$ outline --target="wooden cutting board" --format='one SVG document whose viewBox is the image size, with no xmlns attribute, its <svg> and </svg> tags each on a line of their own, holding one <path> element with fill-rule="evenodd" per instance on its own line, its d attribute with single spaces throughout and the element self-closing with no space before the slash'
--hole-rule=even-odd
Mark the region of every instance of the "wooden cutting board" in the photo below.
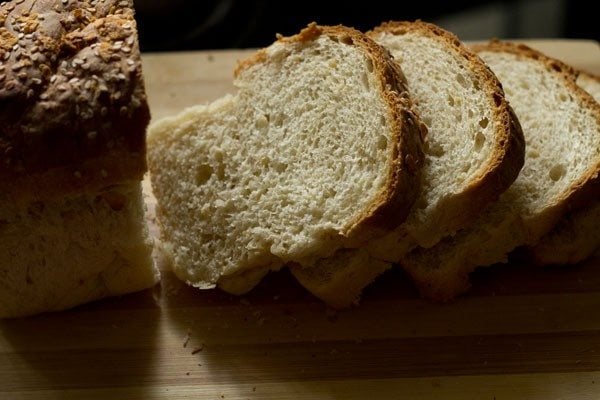
<svg viewBox="0 0 600 400">
<path fill-rule="evenodd" d="M 468 295 L 449 305 L 436 305 L 421 301 L 402 272 L 394 270 L 366 291 L 361 307 L 341 312 L 330 311 L 300 288 L 287 273 L 273 274 L 248 296 L 237 298 L 215 290 L 201 291 L 184 286 L 164 269 L 162 283 L 152 290 L 82 306 L 74 310 L 18 320 L 0 321 L 0 399 L 361 399 L 600 399 L 600 255 L 582 265 L 544 270 L 516 264 L 479 271 L 474 275 L 474 288 Z M 249 54 L 246 50 L 145 55 L 143 64 L 154 119 L 175 113 L 183 107 L 212 100 L 231 90 L 231 72 L 236 60 Z M 529 43 L 576 66 L 600 74 L 600 50 L 596 42 L 555 40 Z"/>
</svg>

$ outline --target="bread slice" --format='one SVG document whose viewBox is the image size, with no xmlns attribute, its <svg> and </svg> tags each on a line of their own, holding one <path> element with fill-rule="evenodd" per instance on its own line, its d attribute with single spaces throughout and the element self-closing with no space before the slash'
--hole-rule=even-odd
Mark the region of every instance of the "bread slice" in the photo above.
<svg viewBox="0 0 600 400">
<path fill-rule="evenodd" d="M 331 255 L 337 248 L 359 243 L 393 227 L 405 218 L 419 191 L 424 128 L 411 110 L 402 74 L 384 50 L 358 31 L 344 27 L 323 27 L 311 24 L 297 35 L 280 39 L 238 66 L 235 82 L 240 91 L 207 106 L 198 106 L 154 124 L 150 130 L 148 142 L 152 186 L 157 199 L 157 216 L 166 250 L 177 276 L 196 287 L 211 288 L 224 279 L 246 274 L 254 275 L 257 268 L 277 269 L 287 262 L 310 263 L 312 259 Z"/>
<path fill-rule="evenodd" d="M 97 7 L 82 8 L 82 2 L 42 2 L 26 0 L 15 2 L 3 2 L 0 6 L 0 148 L 0 317 L 16 317 L 63 309 L 105 297 L 124 294 L 153 286 L 159 279 L 151 258 L 152 244 L 146 229 L 140 182 L 146 169 L 145 156 L 145 130 L 150 118 L 141 73 L 141 64 L 131 1 L 107 1 Z"/>
<path fill-rule="evenodd" d="M 434 25 L 418 21 L 385 23 L 368 34 L 389 49 L 402 68 L 418 112 L 428 127 L 428 134 L 425 151 L 423 190 L 405 223 L 383 237 L 369 242 L 367 249 L 374 259 L 396 263 L 409 251 L 418 245 L 428 247 L 471 222 L 486 205 L 494 201 L 516 178 L 524 160 L 524 142 L 520 127 L 505 99 L 500 83 L 486 65 L 473 53 L 463 46 L 455 36 Z M 316 268 L 319 272 L 295 266 L 291 270 L 302 285 L 329 304 L 336 306 L 347 306 L 355 301 L 363 288 L 373 280 L 383 268 L 372 268 L 373 262 L 349 261 L 350 257 L 347 253 L 342 257 L 336 256 L 322 262 Z M 337 276 L 355 276 L 350 284 Z M 362 261 L 364 257 L 361 251 L 357 256 Z M 348 290 L 348 284 L 355 290 Z"/>
<path fill-rule="evenodd" d="M 468 274 L 477 267 L 505 261 L 507 253 L 519 245 L 533 245 L 556 224 L 568 209 L 576 209 L 599 197 L 600 148 L 600 108 L 590 95 L 576 85 L 574 71 L 569 67 L 525 46 L 495 41 L 475 48 L 478 53 L 502 81 L 507 97 L 521 121 L 527 145 L 526 162 L 516 182 L 502 195 L 499 201 L 483 212 L 475 223 L 451 238 L 444 240 L 433 248 L 415 250 L 402 260 L 402 265 L 413 278 L 424 295 L 435 300 L 443 301 L 451 299 L 468 288 Z"/>
<path fill-rule="evenodd" d="M 600 201 L 596 200 L 589 206 L 568 213 L 551 232 L 544 236 L 536 245 L 529 248 L 530 253 L 536 263 L 541 265 L 558 264 L 575 264 L 591 256 L 600 246 Z M 600 102 L 600 77 L 580 71 L 576 83 L 595 98 L 596 102 Z"/>
</svg>

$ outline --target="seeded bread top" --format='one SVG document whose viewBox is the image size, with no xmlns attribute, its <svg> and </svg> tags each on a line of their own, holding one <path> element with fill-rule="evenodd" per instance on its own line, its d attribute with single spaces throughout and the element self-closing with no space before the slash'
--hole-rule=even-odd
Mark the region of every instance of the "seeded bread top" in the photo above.
<svg viewBox="0 0 600 400">
<path fill-rule="evenodd" d="M 95 188 L 142 177 L 145 170 L 145 128 L 150 118 L 141 73 L 141 64 L 131 1 L 21 0 L 0 4 L 0 186 L 5 194 L 15 198 L 32 196 L 37 197 Z"/>
</svg>

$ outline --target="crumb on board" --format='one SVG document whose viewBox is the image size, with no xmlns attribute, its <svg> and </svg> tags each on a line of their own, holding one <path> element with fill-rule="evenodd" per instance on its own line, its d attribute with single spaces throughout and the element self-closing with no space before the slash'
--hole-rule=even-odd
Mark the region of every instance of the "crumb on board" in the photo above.
<svg viewBox="0 0 600 400">
<path fill-rule="evenodd" d="M 201 346 L 194 349 L 191 354 L 194 355 L 198 353 L 203 351 L 204 347 L 204 344 L 201 345 Z"/>
</svg>

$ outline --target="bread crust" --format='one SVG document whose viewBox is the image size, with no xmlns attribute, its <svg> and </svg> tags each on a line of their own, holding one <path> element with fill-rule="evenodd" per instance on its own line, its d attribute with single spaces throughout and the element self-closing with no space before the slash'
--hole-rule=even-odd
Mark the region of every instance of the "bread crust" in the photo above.
<svg viewBox="0 0 600 400">
<path fill-rule="evenodd" d="M 381 82 L 380 91 L 387 104 L 389 119 L 393 133 L 388 156 L 389 163 L 385 187 L 377 194 L 369 206 L 361 213 L 357 215 L 342 229 L 341 234 L 345 236 L 353 246 L 391 230 L 405 220 L 414 202 L 420 193 L 421 171 L 424 157 L 423 142 L 427 132 L 425 126 L 413 110 L 407 87 L 406 80 L 400 68 L 393 60 L 388 51 L 357 30 L 343 26 L 320 26 L 312 22 L 298 34 L 288 37 L 278 36 L 277 42 L 285 44 L 303 44 L 315 40 L 323 35 L 333 40 L 358 47 L 373 64 L 373 70 Z M 268 48 L 260 50 L 253 56 L 239 63 L 235 71 L 236 76 L 254 65 L 265 62 L 267 58 Z"/>
<path fill-rule="evenodd" d="M 525 142 L 522 130 L 517 117 L 505 98 L 503 88 L 495 75 L 485 63 L 474 53 L 461 43 L 457 36 L 435 25 L 418 20 L 413 22 L 405 21 L 388 21 L 366 33 L 374 38 L 383 33 L 398 35 L 414 32 L 441 42 L 445 43 L 451 51 L 467 61 L 470 67 L 477 75 L 482 77 L 481 82 L 486 86 L 485 91 L 493 108 L 493 117 L 496 121 L 494 134 L 496 144 L 487 164 L 463 191 L 452 196 L 446 203 L 439 215 L 431 219 L 436 221 L 436 225 L 445 228 L 448 233 L 452 233 L 474 221 L 483 207 L 497 200 L 502 193 L 515 181 L 524 164 L 525 152 Z"/>
<path fill-rule="evenodd" d="M 0 4 L 0 191 L 4 197 L 13 200 L 59 196 L 72 192 L 92 191 L 112 183 L 141 179 L 146 169 L 145 156 L 145 129 L 150 117 L 143 82 L 131 0 L 125 1 L 112 0 L 96 3 L 72 0 L 68 2 L 26 0 L 18 3 L 12 2 Z"/>
<path fill-rule="evenodd" d="M 534 222 L 529 224 L 532 236 L 538 238 L 550 230 L 564 214 L 587 206 L 600 197 L 600 153 L 595 163 L 591 165 L 579 179 L 549 207 L 536 217 Z M 581 106 L 591 110 L 600 127 L 600 104 L 588 93 L 576 84 L 579 72 L 563 62 L 547 56 L 540 52 L 522 44 L 493 40 L 486 44 L 472 46 L 475 52 L 497 52 L 513 54 L 520 58 L 526 58 L 535 60 L 541 63 L 546 67 L 547 71 L 561 79 L 579 101 Z M 589 133 L 595 136 L 600 144 L 600 130 Z"/>
</svg>

